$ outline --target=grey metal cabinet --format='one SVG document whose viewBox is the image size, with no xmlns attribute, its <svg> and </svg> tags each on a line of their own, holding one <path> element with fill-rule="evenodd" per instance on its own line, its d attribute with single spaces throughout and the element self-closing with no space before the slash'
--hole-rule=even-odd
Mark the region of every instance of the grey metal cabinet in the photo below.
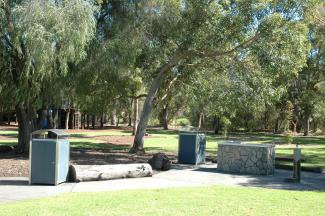
<svg viewBox="0 0 325 216">
<path fill-rule="evenodd" d="M 189 164 L 196 164 L 205 163 L 206 138 L 205 135 L 206 134 L 195 132 L 181 131 L 179 134 L 179 140 L 178 159 L 178 163 Z"/>
<path fill-rule="evenodd" d="M 41 184 L 56 185 L 60 183 L 64 182 L 68 180 L 69 165 L 70 151 L 70 145 L 67 134 L 60 130 L 54 129 L 47 130 L 40 130 L 33 132 L 31 136 L 30 149 L 30 184 Z"/>
</svg>

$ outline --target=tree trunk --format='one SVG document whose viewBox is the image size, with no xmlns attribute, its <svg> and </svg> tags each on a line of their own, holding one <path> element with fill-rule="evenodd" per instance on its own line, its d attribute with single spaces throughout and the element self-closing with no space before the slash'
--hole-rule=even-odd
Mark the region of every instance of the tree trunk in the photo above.
<svg viewBox="0 0 325 216">
<path fill-rule="evenodd" d="M 71 127 L 73 130 L 77 127 L 74 126 L 76 126 L 75 115 L 75 111 L 69 115 L 71 115 Z"/>
<path fill-rule="evenodd" d="M 11 118 L 10 120 L 11 116 L 9 113 L 7 116 L 7 123 L 10 127 Z"/>
<path fill-rule="evenodd" d="M 308 111 L 306 111 L 304 115 L 303 123 L 304 125 L 304 136 L 308 136 L 309 134 L 310 127 L 309 120 L 310 115 Z"/>
<path fill-rule="evenodd" d="M 116 111 L 114 108 L 111 113 L 111 124 L 112 126 L 116 125 Z"/>
<path fill-rule="evenodd" d="M 213 126 L 214 130 L 214 134 L 219 134 L 220 126 L 220 118 L 215 116 L 214 118 L 214 122 Z"/>
<path fill-rule="evenodd" d="M 316 133 L 318 128 L 318 121 L 313 120 L 312 122 L 313 124 L 313 132 Z"/>
<path fill-rule="evenodd" d="M 202 121 L 203 115 L 201 112 L 199 115 L 198 125 L 198 129 L 201 129 L 202 125 Z"/>
<path fill-rule="evenodd" d="M 279 118 L 277 118 L 275 124 L 274 128 L 274 132 L 275 134 L 278 133 L 279 129 Z"/>
<path fill-rule="evenodd" d="M 52 111 L 48 113 L 48 128 L 51 129 L 55 129 L 55 124 L 53 116 L 53 109 Z"/>
<path fill-rule="evenodd" d="M 164 130 L 168 130 L 168 104 L 166 104 L 163 108 L 163 117 L 162 115 L 163 119 L 163 126 Z"/>
<path fill-rule="evenodd" d="M 133 106 L 134 100 L 132 97 L 130 104 L 130 109 L 128 109 L 128 126 L 131 127 L 132 125 L 132 112 L 133 108 L 132 110 Z M 134 136 L 133 132 L 132 133 Z"/>
<path fill-rule="evenodd" d="M 166 76 L 167 75 L 167 71 L 171 69 L 174 65 L 176 65 L 179 60 L 177 56 L 174 56 L 169 62 L 160 68 L 157 75 L 153 81 L 151 85 L 145 101 L 144 103 L 142 112 L 134 140 L 133 145 L 129 152 L 132 153 L 144 152 L 143 143 L 144 145 L 144 140 L 143 138 L 146 132 L 146 130 L 149 119 L 153 106 L 153 101 L 161 84 L 163 80 Z"/>
<path fill-rule="evenodd" d="M 59 116 L 58 109 L 55 109 L 54 120 L 54 129 L 57 129 L 59 124 Z"/>
<path fill-rule="evenodd" d="M 133 128 L 132 135 L 135 135 L 137 130 L 138 122 L 138 100 L 140 99 L 136 98 L 133 100 L 134 104 L 133 109 L 134 113 L 133 114 Z"/>
<path fill-rule="evenodd" d="M 101 115 L 100 122 L 100 128 L 103 128 L 104 126 L 104 122 L 103 115 Z"/>
<path fill-rule="evenodd" d="M 89 181 L 107 180 L 125 178 L 151 177 L 153 173 L 150 164 L 117 164 L 113 165 L 70 165 L 70 180 L 74 182 Z"/>
<path fill-rule="evenodd" d="M 48 112 L 47 108 L 43 107 L 43 108 L 40 112 L 39 124 L 39 128 L 43 129 L 47 129 L 49 126 L 48 116 Z"/>
<path fill-rule="evenodd" d="M 95 117 L 96 119 L 95 115 L 92 115 L 92 129 L 95 129 Z"/>
<path fill-rule="evenodd" d="M 89 129 L 90 125 L 90 118 L 88 113 L 87 115 L 87 129 Z"/>
<path fill-rule="evenodd" d="M 81 129 L 85 129 L 85 115 L 83 112 L 81 115 Z"/>
<path fill-rule="evenodd" d="M 267 105 L 266 107 L 265 105 L 266 109 L 264 113 L 264 123 L 263 121 L 264 130 L 267 130 L 268 128 L 268 114 Z"/>
<path fill-rule="evenodd" d="M 69 128 L 69 123 L 70 109 L 67 109 L 66 114 L 65 125 L 65 129 L 68 130 Z"/>
<path fill-rule="evenodd" d="M 4 114 L 0 113 L 0 126 L 3 122 L 3 115 Z"/>
<path fill-rule="evenodd" d="M 22 108 L 17 106 L 16 108 L 16 112 L 18 123 L 19 128 L 18 129 L 18 141 L 17 152 L 22 153 L 28 153 L 29 151 L 30 134 L 32 131 L 30 119 L 26 110 Z"/>
</svg>

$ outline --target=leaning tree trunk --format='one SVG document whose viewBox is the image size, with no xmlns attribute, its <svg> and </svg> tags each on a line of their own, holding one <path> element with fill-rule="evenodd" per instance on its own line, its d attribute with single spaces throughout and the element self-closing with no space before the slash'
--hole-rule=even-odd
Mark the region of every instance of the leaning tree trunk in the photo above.
<svg viewBox="0 0 325 216">
<path fill-rule="evenodd" d="M 179 60 L 178 56 L 174 56 L 171 60 L 160 68 L 157 75 L 153 81 L 150 88 L 143 106 L 143 108 L 139 123 L 137 129 L 132 148 L 131 148 L 129 152 L 132 153 L 136 153 L 140 152 L 144 153 L 144 149 L 143 147 L 144 141 L 144 137 L 149 119 L 153 106 L 153 101 L 163 80 L 166 76 L 167 75 L 167 71 L 171 69 L 174 65 L 176 65 Z"/>
<path fill-rule="evenodd" d="M 133 128 L 132 135 L 135 135 L 137 130 L 138 122 L 138 101 L 139 99 L 137 98 L 135 98 L 133 99 L 134 103 L 133 112 L 134 110 L 133 119 Z"/>
<path fill-rule="evenodd" d="M 30 134 L 32 131 L 32 129 L 30 119 L 28 115 L 29 112 L 19 106 L 16 107 L 16 112 L 18 123 L 18 141 L 17 152 L 20 153 L 28 153 L 29 151 Z"/>
</svg>

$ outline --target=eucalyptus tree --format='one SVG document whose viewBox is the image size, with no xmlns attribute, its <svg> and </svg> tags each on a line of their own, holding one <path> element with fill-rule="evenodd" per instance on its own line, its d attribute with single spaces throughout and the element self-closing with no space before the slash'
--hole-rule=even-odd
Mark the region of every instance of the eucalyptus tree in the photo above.
<svg viewBox="0 0 325 216">
<path fill-rule="evenodd" d="M 231 59 L 253 59 L 254 64 L 262 68 L 263 73 L 273 74 L 275 77 L 282 73 L 284 74 L 297 73 L 304 63 L 308 45 L 306 37 L 307 28 L 302 19 L 306 18 L 315 5 L 314 1 L 247 1 L 212 1 L 177 0 L 173 1 L 152 1 L 144 6 L 142 13 L 147 15 L 145 25 L 145 39 L 148 49 L 156 52 L 145 61 L 143 66 L 146 70 L 150 71 L 153 77 L 143 109 L 131 152 L 143 152 L 143 139 L 155 97 L 162 82 L 172 69 L 186 64 L 191 65 L 203 65 L 208 68 L 213 63 L 227 61 Z"/>
<path fill-rule="evenodd" d="M 144 90 L 146 86 L 146 76 L 138 65 L 145 57 L 142 51 L 144 41 L 142 40 L 143 18 L 141 13 L 138 9 L 145 1 L 135 1 L 123 0 L 119 1 L 107 0 L 101 2 L 101 9 L 97 17 L 97 28 L 96 37 L 92 42 L 88 50 L 88 57 L 79 64 L 78 89 L 77 93 L 80 94 L 80 105 L 83 107 L 88 106 L 87 110 L 98 107 L 108 111 L 107 109 L 116 110 L 126 110 L 131 117 L 133 103 L 133 121 L 134 131 L 136 130 L 138 115 L 138 99 L 145 97 Z"/>
<path fill-rule="evenodd" d="M 297 106 L 298 112 L 296 112 L 296 118 L 300 120 L 304 129 L 304 134 L 306 137 L 309 133 L 310 129 L 309 123 L 317 107 L 319 111 L 322 103 L 324 105 L 324 92 L 320 91 L 317 84 L 325 79 L 325 42 L 325 25 L 319 24 L 317 17 L 315 21 L 309 25 L 309 32 L 308 37 L 311 44 L 311 48 L 308 55 L 308 59 L 305 67 L 301 70 L 296 78 L 292 80 L 290 87 L 288 90 L 289 97 L 292 103 Z M 323 15 L 319 17 L 324 19 L 324 6 L 322 9 Z"/>
<path fill-rule="evenodd" d="M 51 89 L 51 80 L 58 76 L 64 76 L 68 70 L 68 63 L 78 62 L 86 56 L 85 48 L 94 35 L 96 22 L 93 16 L 97 9 L 90 1 L 80 0 L 58 0 L 54 1 L 28 0 L 2 0 L 0 4 L 0 63 L 1 85 L 5 85 L 6 91 L 11 93 L 4 95 L 0 92 L 1 97 L 14 98 L 14 104 L 17 115 L 19 126 L 18 151 L 27 153 L 32 120 L 35 110 L 40 107 L 42 102 L 39 97 L 44 89 Z M 50 85 L 45 86 L 45 82 Z"/>
</svg>

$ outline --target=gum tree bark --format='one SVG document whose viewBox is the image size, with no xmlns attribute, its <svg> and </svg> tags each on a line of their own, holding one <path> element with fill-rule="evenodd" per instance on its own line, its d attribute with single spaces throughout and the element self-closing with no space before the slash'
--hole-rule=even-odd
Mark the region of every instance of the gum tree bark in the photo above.
<svg viewBox="0 0 325 216">
<path fill-rule="evenodd" d="M 21 106 L 17 106 L 16 109 L 16 113 L 19 127 L 18 128 L 19 131 L 18 136 L 18 141 L 17 152 L 20 153 L 27 153 L 29 150 L 30 133 L 32 132 L 32 128 L 30 119 L 27 110 L 22 108 Z"/>
<path fill-rule="evenodd" d="M 134 111 L 133 118 L 133 128 L 132 135 L 135 135 L 137 130 L 138 122 L 138 100 L 139 100 L 138 98 L 134 98 L 133 100 L 134 104 L 133 111 Z"/>
<path fill-rule="evenodd" d="M 309 135 L 310 125 L 309 121 L 310 113 L 309 111 L 305 111 L 303 122 L 304 132 L 304 134 L 302 135 L 307 136 Z"/>
<path fill-rule="evenodd" d="M 148 123 L 149 119 L 153 106 L 153 101 L 161 85 L 163 80 L 166 76 L 168 71 L 179 62 L 179 57 L 175 55 L 170 59 L 170 60 L 159 69 L 157 75 L 153 81 L 150 88 L 143 106 L 143 108 L 139 123 L 137 128 L 136 133 L 134 140 L 133 145 L 129 152 L 132 153 L 143 153 L 145 152 L 143 147 L 144 141 L 144 137 Z"/>
<path fill-rule="evenodd" d="M 166 104 L 163 108 L 163 126 L 164 130 L 168 130 L 168 104 Z"/>
<path fill-rule="evenodd" d="M 66 114 L 65 125 L 65 129 L 68 130 L 69 128 L 69 123 L 70 113 L 70 109 L 67 109 Z"/>
</svg>

